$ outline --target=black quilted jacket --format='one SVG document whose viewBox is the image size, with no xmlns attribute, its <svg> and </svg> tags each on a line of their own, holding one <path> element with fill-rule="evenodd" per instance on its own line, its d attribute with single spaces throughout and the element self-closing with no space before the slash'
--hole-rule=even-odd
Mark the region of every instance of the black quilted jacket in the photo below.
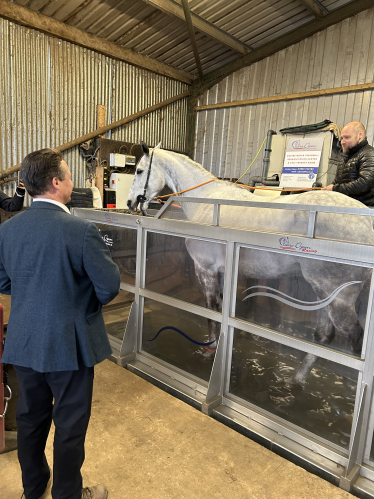
<svg viewBox="0 0 374 499">
<path fill-rule="evenodd" d="M 348 155 L 343 155 L 343 162 L 338 166 L 335 178 L 333 182 L 333 190 L 351 197 L 363 203 L 368 206 L 374 206 L 374 148 L 368 144 L 366 138 L 351 149 Z"/>
<path fill-rule="evenodd" d="M 3 191 L 0 191 L 0 208 L 5 209 L 3 210 L 11 212 L 14 211 L 18 211 L 22 209 L 24 200 L 24 190 L 21 190 L 17 188 L 16 192 L 13 197 L 10 197 L 6 195 Z M 21 195 L 22 196 L 18 196 L 17 193 Z"/>
</svg>

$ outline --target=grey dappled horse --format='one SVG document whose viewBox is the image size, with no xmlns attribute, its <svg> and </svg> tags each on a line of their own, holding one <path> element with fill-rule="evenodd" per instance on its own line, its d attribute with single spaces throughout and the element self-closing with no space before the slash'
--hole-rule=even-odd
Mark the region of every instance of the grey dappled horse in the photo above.
<svg viewBox="0 0 374 499">
<path fill-rule="evenodd" d="M 370 270 L 357 266 L 347 265 L 343 276 L 341 264 L 322 260 L 272 252 L 258 251 L 255 258 L 240 258 L 239 273 L 249 278 L 264 279 L 278 278 L 295 268 L 299 268 L 305 280 L 311 285 L 320 303 L 329 301 L 328 305 L 318 310 L 315 338 L 320 344 L 330 344 L 337 330 L 347 340 L 354 354 L 361 354 L 363 331 L 355 310 L 355 303 L 360 292 L 370 275 Z M 309 212 L 293 211 L 275 210 L 280 204 L 339 206 L 357 208 L 366 208 L 363 204 L 337 192 L 325 191 L 313 191 L 290 196 L 263 197 L 253 194 L 246 188 L 223 181 L 215 181 L 181 195 L 191 197 L 254 201 L 258 202 L 259 208 L 221 206 L 220 225 L 252 230 L 305 236 L 308 224 Z M 144 154 L 138 164 L 134 180 L 128 196 L 127 206 L 134 211 L 140 203 L 141 210 L 147 209 L 149 203 L 166 185 L 175 193 L 216 178 L 200 165 L 183 155 L 161 149 L 159 145 L 152 150 L 142 143 Z M 204 294 L 207 307 L 216 310 L 221 308 L 225 262 L 225 250 L 222 245 L 208 243 L 194 239 L 186 239 L 187 249 L 194 262 L 196 273 Z M 371 217 L 338 215 L 319 213 L 315 233 L 316 237 L 374 245 L 372 222 Z M 183 203 L 183 209 L 188 220 L 198 223 L 211 223 L 213 206 L 189 203 Z M 302 384 L 317 360 L 315 355 L 307 354 L 299 369 L 289 382 Z M 220 331 L 220 323 L 209 320 L 209 334 L 212 344 L 211 349 L 215 351 Z M 274 210 L 261 208 L 261 202 L 274 202 Z M 332 301 L 327 299 L 335 294 L 337 289 L 348 282 Z"/>
</svg>

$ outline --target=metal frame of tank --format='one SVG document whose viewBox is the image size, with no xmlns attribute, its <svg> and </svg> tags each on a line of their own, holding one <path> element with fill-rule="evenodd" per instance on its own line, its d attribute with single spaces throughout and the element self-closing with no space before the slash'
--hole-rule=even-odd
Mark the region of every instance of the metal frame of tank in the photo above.
<svg viewBox="0 0 374 499">
<path fill-rule="evenodd" d="M 238 269 L 239 247 L 244 246 L 291 254 L 288 250 L 280 249 L 280 237 L 287 235 L 291 242 L 300 242 L 316 250 L 316 254 L 308 257 L 374 268 L 374 247 L 351 243 L 314 238 L 317 213 L 323 212 L 351 215 L 374 216 L 374 211 L 370 209 L 355 209 L 331 207 L 282 205 L 281 209 L 309 211 L 309 223 L 306 237 L 278 233 L 259 232 L 219 226 L 220 205 L 258 207 L 257 203 L 225 200 L 173 197 L 164 206 L 155 217 L 142 217 L 110 211 L 74 209 L 74 215 L 95 222 L 137 230 L 136 274 L 135 287 L 121 282 L 121 288 L 134 294 L 135 300 L 132 306 L 123 341 L 111 339 L 114 352 L 112 360 L 143 377 L 264 445 L 270 449 L 352 493 L 364 497 L 374 497 L 374 461 L 369 460 L 374 428 L 373 394 L 374 356 L 369 354 L 374 351 L 374 271 L 372 277 L 362 353 L 360 358 L 264 328 L 234 317 L 234 310 Z M 229 393 L 232 346 L 234 327 L 251 333 L 354 369 L 359 372 L 349 450 L 342 448 L 277 416 Z M 197 238 L 226 244 L 225 278 L 222 313 L 217 312 L 145 289 L 146 241 L 148 231 L 178 236 Z M 142 350 L 142 318 L 145 297 L 191 313 L 217 321 L 221 323 L 221 333 L 210 377 L 209 383 L 150 355 Z M 201 203 L 214 205 L 211 225 L 203 225 L 167 218 L 168 208 L 171 203 Z M 262 209 L 271 209 L 275 206 L 270 203 L 261 203 Z"/>
</svg>

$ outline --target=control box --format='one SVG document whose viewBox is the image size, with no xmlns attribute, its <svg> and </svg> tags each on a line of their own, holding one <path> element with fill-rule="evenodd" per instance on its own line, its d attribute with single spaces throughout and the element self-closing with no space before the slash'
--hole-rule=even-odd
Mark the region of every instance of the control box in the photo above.
<svg viewBox="0 0 374 499">
<path fill-rule="evenodd" d="M 128 166 L 133 167 L 135 167 L 136 163 L 136 157 L 134 156 L 123 154 L 114 153 L 110 153 L 110 166 L 113 167 L 120 168 Z"/>
<path fill-rule="evenodd" d="M 122 154 L 110 153 L 110 166 L 119 167 L 125 167 L 126 165 L 126 163 L 127 155 Z"/>
<path fill-rule="evenodd" d="M 109 182 L 110 188 L 115 190 L 116 194 L 116 209 L 127 209 L 127 200 L 128 194 L 134 179 L 135 175 L 131 174 L 117 173 L 112 173 L 110 177 L 110 181 Z"/>
</svg>

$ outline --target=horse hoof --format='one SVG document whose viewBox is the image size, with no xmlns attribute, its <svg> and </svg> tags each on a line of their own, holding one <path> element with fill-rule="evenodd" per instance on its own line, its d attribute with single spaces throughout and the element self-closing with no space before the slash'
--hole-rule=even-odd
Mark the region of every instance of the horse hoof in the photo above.
<svg viewBox="0 0 374 499">
<path fill-rule="evenodd" d="M 204 358 L 209 359 L 214 358 L 215 354 L 215 350 L 207 349 L 206 348 L 203 354 L 202 354 Z"/>
<path fill-rule="evenodd" d="M 292 389 L 303 388 L 306 382 L 304 381 L 306 380 L 300 379 L 298 378 L 293 376 L 293 377 L 284 379 L 284 383 L 287 384 L 285 385 Z"/>
</svg>

